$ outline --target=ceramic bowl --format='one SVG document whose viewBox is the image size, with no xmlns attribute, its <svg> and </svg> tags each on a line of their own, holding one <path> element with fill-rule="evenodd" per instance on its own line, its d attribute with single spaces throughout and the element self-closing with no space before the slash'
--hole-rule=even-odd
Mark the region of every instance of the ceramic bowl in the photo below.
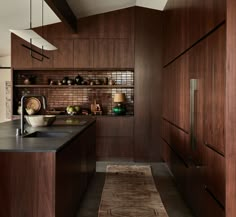
<svg viewBox="0 0 236 217">
<path fill-rule="evenodd" d="M 56 119 L 56 115 L 26 115 L 25 117 L 28 124 L 33 127 L 37 127 L 48 126 L 52 125 L 53 123 Z"/>
</svg>

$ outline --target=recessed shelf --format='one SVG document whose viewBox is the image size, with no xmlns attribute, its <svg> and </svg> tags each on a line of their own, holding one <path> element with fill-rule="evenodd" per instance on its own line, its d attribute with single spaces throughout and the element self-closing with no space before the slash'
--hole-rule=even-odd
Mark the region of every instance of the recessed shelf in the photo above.
<svg viewBox="0 0 236 217">
<path fill-rule="evenodd" d="M 134 85 L 14 85 L 15 87 L 24 88 L 112 88 L 110 89 L 115 88 L 134 88 Z"/>
<path fill-rule="evenodd" d="M 134 71 L 134 68 L 33 68 L 33 69 L 29 67 L 30 68 L 11 68 L 15 71 L 33 71 L 31 72 L 36 71 L 89 71 L 93 72 L 94 70 L 94 72 L 105 71 Z"/>
</svg>

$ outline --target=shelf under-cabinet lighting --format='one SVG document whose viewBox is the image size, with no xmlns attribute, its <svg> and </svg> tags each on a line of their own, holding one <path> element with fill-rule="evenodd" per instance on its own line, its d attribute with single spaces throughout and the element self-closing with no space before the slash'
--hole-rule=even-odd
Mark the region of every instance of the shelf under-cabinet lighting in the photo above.
<svg viewBox="0 0 236 217">
<path fill-rule="evenodd" d="M 57 48 L 53 45 L 43 38 L 33 30 L 29 29 L 31 30 L 10 30 L 10 32 L 11 32 L 28 42 L 37 47 L 41 49 L 52 51 L 53 50 L 57 50 Z"/>
</svg>

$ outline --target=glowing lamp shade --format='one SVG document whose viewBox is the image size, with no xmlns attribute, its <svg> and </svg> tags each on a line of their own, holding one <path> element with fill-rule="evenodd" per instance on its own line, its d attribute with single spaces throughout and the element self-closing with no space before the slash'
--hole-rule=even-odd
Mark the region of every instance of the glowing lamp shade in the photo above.
<svg viewBox="0 0 236 217">
<path fill-rule="evenodd" d="M 114 97 L 114 102 L 119 103 L 125 102 L 126 98 L 125 99 L 125 94 L 123 93 L 116 93 Z"/>
</svg>

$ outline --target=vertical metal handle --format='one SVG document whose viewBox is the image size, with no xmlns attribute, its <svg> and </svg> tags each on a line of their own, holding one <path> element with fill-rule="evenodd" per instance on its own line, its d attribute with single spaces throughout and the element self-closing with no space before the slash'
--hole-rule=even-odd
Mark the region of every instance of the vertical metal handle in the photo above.
<svg viewBox="0 0 236 217">
<path fill-rule="evenodd" d="M 190 141 L 192 150 L 194 150 L 196 149 L 196 145 L 195 128 L 195 92 L 197 89 L 197 79 L 190 79 Z"/>
</svg>

